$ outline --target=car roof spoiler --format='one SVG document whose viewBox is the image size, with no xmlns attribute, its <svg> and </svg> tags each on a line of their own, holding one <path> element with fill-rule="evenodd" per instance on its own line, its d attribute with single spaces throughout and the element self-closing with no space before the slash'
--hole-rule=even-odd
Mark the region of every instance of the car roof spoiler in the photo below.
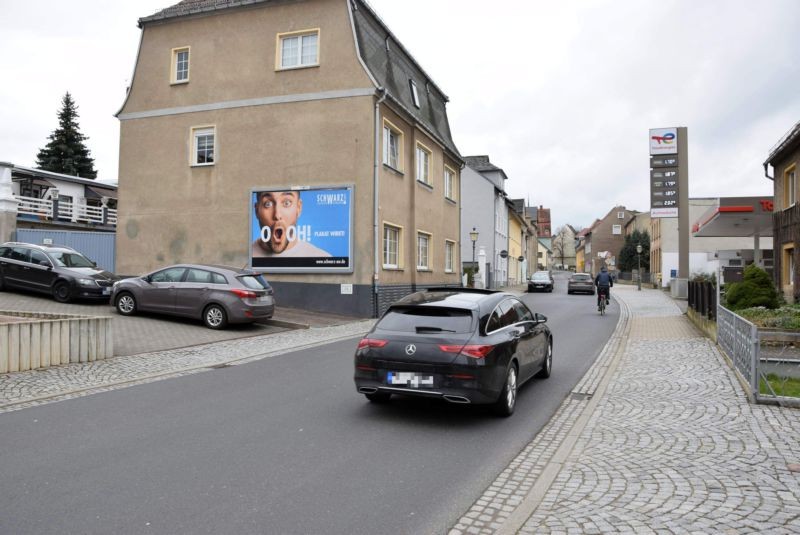
<svg viewBox="0 0 800 535">
<path fill-rule="evenodd" d="M 484 295 L 499 293 L 503 293 L 499 290 L 485 289 L 481 288 L 459 287 L 449 287 L 444 286 L 440 287 L 430 287 L 425 289 L 426 292 L 440 291 L 453 292 L 465 293 L 486 294 Z"/>
</svg>

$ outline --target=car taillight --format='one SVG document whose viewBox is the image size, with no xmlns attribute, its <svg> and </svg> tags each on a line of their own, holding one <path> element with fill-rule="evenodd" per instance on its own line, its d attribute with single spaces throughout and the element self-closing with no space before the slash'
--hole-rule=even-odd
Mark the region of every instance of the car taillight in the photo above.
<svg viewBox="0 0 800 535">
<path fill-rule="evenodd" d="M 368 347 L 373 348 L 381 348 L 388 344 L 388 340 L 372 339 L 367 338 L 363 338 L 358 344 L 357 349 L 363 349 Z"/>
<path fill-rule="evenodd" d="M 472 358 L 483 358 L 491 352 L 494 346 L 490 345 L 439 345 L 440 350 L 447 353 L 461 353 Z"/>
<path fill-rule="evenodd" d="M 247 290 L 235 289 L 233 289 L 229 290 L 240 298 L 244 299 L 247 298 L 257 298 L 257 294 L 255 292 Z"/>
</svg>

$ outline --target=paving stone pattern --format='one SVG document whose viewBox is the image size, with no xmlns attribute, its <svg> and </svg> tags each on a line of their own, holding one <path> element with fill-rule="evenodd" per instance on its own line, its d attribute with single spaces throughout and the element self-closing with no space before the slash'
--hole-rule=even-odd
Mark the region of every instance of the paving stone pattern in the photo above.
<svg viewBox="0 0 800 535">
<path fill-rule="evenodd" d="M 800 410 L 749 404 L 734 375 L 712 342 L 699 335 L 667 296 L 656 290 L 638 292 L 621 286 L 614 294 L 631 318 L 620 362 L 577 442 L 562 465 L 547 458 L 536 460 L 541 472 L 555 466 L 559 472 L 542 497 L 538 499 L 518 533 L 800 533 L 800 473 L 790 469 L 800 461 Z M 491 533 L 509 530 L 502 522 L 514 513 L 516 506 L 528 497 L 505 492 L 504 501 L 491 501 L 504 487 L 502 475 L 457 525 L 451 533 Z M 532 445 L 579 417 L 571 408 L 576 401 L 570 397 Z"/>
</svg>

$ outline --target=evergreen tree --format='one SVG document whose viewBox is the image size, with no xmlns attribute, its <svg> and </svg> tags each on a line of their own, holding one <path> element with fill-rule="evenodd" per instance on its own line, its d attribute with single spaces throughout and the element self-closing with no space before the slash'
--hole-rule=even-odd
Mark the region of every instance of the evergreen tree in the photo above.
<svg viewBox="0 0 800 535">
<path fill-rule="evenodd" d="M 642 245 L 641 262 L 641 267 L 643 272 L 649 272 L 650 253 L 650 237 L 647 231 L 634 230 L 631 234 L 625 237 L 625 242 L 619 254 L 618 263 L 619 271 L 628 272 L 638 269 L 639 263 L 639 256 L 636 251 L 636 245 Z"/>
<path fill-rule="evenodd" d="M 97 174 L 94 165 L 94 159 L 90 157 L 90 152 L 84 143 L 87 137 L 81 134 L 77 120 L 77 107 L 68 91 L 62 99 L 62 107 L 58 114 L 59 126 L 49 137 L 49 142 L 37 155 L 37 167 L 44 170 L 86 178 L 95 179 Z"/>
</svg>

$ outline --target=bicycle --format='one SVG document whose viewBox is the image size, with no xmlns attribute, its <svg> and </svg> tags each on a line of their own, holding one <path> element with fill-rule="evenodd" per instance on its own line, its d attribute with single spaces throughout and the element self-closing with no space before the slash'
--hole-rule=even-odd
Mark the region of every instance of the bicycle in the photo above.
<svg viewBox="0 0 800 535">
<path fill-rule="evenodd" d="M 604 289 L 598 289 L 599 309 L 601 316 L 605 314 L 606 304 L 607 295 Z"/>
</svg>

